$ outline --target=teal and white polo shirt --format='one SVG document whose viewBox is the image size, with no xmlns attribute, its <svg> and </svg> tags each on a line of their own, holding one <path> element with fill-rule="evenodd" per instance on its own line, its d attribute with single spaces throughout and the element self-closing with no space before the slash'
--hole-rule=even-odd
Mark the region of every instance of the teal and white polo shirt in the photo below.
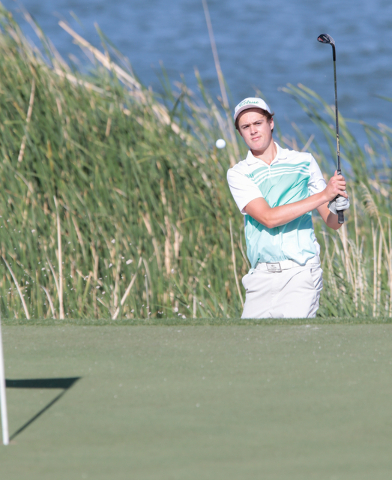
<svg viewBox="0 0 392 480">
<path fill-rule="evenodd" d="M 257 158 L 249 150 L 247 158 L 228 170 L 227 178 L 231 192 L 238 207 L 245 218 L 245 233 L 247 248 L 247 254 L 252 268 L 255 268 L 258 262 L 277 262 L 289 259 L 303 265 L 311 258 L 320 253 L 320 248 L 315 236 L 310 212 L 284 225 L 269 229 L 246 214 L 243 210 L 250 201 L 259 198 L 264 198 L 271 208 L 297 202 L 322 191 L 327 187 L 317 162 L 311 154 L 284 149 L 275 143 L 277 150 L 277 155 L 270 165 Z"/>
</svg>

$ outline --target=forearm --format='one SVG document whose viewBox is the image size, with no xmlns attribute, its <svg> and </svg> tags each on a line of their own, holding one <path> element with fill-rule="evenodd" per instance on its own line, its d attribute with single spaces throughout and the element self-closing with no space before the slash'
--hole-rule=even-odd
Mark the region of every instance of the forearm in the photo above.
<svg viewBox="0 0 392 480">
<path fill-rule="evenodd" d="M 319 207 L 327 201 L 324 192 L 320 192 L 305 199 L 294 203 L 272 208 L 262 199 L 256 199 L 264 201 L 255 202 L 256 200 L 249 203 L 245 208 L 245 212 L 260 223 L 264 225 L 268 228 L 272 228 L 286 224 L 299 217 Z"/>
<path fill-rule="evenodd" d="M 328 210 L 329 213 L 325 220 L 325 224 L 329 227 L 335 230 L 338 230 L 342 225 L 338 223 L 338 215 L 333 214 L 333 213 Z"/>
</svg>

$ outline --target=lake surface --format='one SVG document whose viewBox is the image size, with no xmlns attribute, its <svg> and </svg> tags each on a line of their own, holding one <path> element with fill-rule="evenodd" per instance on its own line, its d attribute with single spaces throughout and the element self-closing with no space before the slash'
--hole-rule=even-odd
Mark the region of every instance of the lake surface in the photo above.
<svg viewBox="0 0 392 480">
<path fill-rule="evenodd" d="M 317 132 L 295 101 L 279 89 L 289 83 L 302 83 L 314 90 L 330 103 L 334 103 L 332 48 L 316 41 L 319 33 L 328 33 L 336 40 L 339 106 L 339 111 L 346 117 L 374 124 L 383 123 L 392 126 L 390 103 L 376 96 L 392 97 L 392 2 L 388 0 L 331 0 L 327 2 L 276 0 L 267 2 L 258 0 L 209 0 L 209 9 L 222 69 L 231 93 L 233 107 L 244 97 L 254 95 L 255 89 L 259 89 L 276 114 L 276 118 L 285 133 L 293 134 L 290 123 L 295 121 L 306 133 Z M 182 74 L 190 88 L 197 90 L 194 68 L 198 69 L 207 88 L 214 96 L 220 93 L 201 0 L 132 0 L 127 2 L 100 0 L 21 0 L 21 4 L 31 13 L 64 57 L 73 54 L 83 62 L 83 56 L 70 37 L 58 25 L 58 19 L 65 19 L 79 33 L 96 46 L 100 47 L 100 40 L 95 30 L 95 23 L 130 61 L 135 72 L 144 84 L 160 89 L 160 61 L 164 64 L 172 81 L 179 80 Z M 20 20 L 19 7 L 12 1 L 6 0 L 2 3 Z M 35 36 L 29 27 L 22 23 L 24 31 L 36 42 Z M 365 141 L 358 128 L 353 126 L 360 140 Z"/>
</svg>

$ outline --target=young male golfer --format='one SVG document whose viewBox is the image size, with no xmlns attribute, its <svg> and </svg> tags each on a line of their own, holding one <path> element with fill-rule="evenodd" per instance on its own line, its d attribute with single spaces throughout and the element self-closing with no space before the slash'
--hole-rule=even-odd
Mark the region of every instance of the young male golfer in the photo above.
<svg viewBox="0 0 392 480">
<path fill-rule="evenodd" d="M 246 98 L 235 107 L 234 118 L 236 128 L 249 148 L 246 159 L 241 161 L 228 171 L 227 177 L 230 189 L 238 208 L 245 217 L 245 233 L 248 257 L 251 265 L 249 273 L 244 276 L 242 281 L 246 291 L 246 298 L 242 318 L 300 318 L 315 317 L 319 304 L 319 299 L 322 287 L 322 271 L 319 258 L 320 248 L 314 235 L 311 213 L 316 208 L 326 225 L 336 230 L 341 226 L 338 222 L 337 210 L 345 210 L 350 207 L 344 177 L 336 174 L 326 183 L 318 165 L 311 154 L 284 149 L 274 142 L 272 136 L 274 125 L 273 114 L 267 104 L 260 98 Z"/>
</svg>

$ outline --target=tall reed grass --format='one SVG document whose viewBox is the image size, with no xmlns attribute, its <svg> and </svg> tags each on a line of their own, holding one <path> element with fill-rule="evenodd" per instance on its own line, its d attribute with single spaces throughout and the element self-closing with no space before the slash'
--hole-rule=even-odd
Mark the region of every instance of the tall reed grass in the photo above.
<svg viewBox="0 0 392 480">
<path fill-rule="evenodd" d="M 203 317 L 235 317 L 241 315 L 243 295 L 240 279 L 249 269 L 244 243 L 242 221 L 229 192 L 226 181 L 226 170 L 245 154 L 245 147 L 233 134 L 227 105 L 210 98 L 197 71 L 200 92 L 196 95 L 181 82 L 174 88 L 163 72 L 164 95 L 158 95 L 140 84 L 127 60 L 102 38 L 103 53 L 92 46 L 61 21 L 61 25 L 84 51 L 92 64 L 87 75 L 72 68 L 62 59 L 40 29 L 32 22 L 42 44 L 40 49 L 28 42 L 8 11 L 0 9 L 0 119 L 1 157 L 0 236 L 2 263 L 0 270 L 0 304 L 2 315 L 8 317 L 100 318 Z M 357 315 L 391 316 L 392 274 L 390 204 L 390 130 L 387 126 L 365 127 L 370 142 L 365 150 L 361 148 L 350 133 L 345 119 L 341 118 L 341 140 L 343 159 L 350 168 L 349 190 L 352 206 L 347 222 L 338 234 L 326 231 L 319 220 L 315 220 L 317 235 L 322 245 L 324 288 L 319 315 L 324 316 Z M 286 91 L 297 99 L 312 118 L 331 146 L 330 158 L 334 158 L 333 109 L 313 92 L 303 87 L 288 86 Z M 314 139 L 305 139 L 298 130 L 294 137 L 280 136 L 280 143 L 311 151 L 330 174 L 332 164 Z M 228 148 L 218 151 L 214 146 L 216 138 L 225 138 Z"/>
</svg>

